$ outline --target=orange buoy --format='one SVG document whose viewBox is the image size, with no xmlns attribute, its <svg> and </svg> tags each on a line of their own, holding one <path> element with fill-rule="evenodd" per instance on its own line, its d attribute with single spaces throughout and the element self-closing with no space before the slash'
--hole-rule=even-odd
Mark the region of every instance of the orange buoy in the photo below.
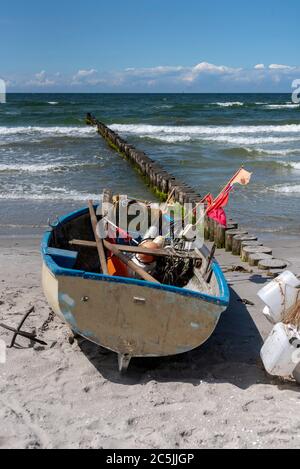
<svg viewBox="0 0 300 469">
<path fill-rule="evenodd" d="M 136 257 L 138 261 L 144 264 L 150 264 L 154 262 L 155 260 L 155 256 L 144 254 L 137 254 Z M 151 250 L 159 249 L 159 246 L 154 241 L 150 240 L 144 240 L 140 245 L 140 247 Z"/>
</svg>

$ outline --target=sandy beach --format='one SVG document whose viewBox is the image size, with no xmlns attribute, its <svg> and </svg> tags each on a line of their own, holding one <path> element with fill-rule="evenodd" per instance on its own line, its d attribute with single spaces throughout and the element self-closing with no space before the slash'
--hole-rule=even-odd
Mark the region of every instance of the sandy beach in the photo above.
<svg viewBox="0 0 300 469">
<path fill-rule="evenodd" d="M 255 292 L 269 280 L 260 273 L 226 273 L 231 289 L 231 303 L 212 338 L 201 348 L 181 356 L 159 359 L 133 359 L 127 376 L 120 376 L 117 370 L 117 359 L 114 354 L 82 340 L 69 344 L 69 329 L 52 315 L 41 290 L 41 260 L 39 252 L 39 239 L 0 238 L 0 322 L 13 326 L 17 325 L 21 317 L 32 305 L 36 308 L 23 329 L 30 331 L 36 329 L 38 337 L 47 342 L 47 346 L 30 344 L 26 339 L 18 339 L 19 348 L 7 349 L 7 363 L 0 365 L 0 448 L 7 448 L 194 448 L 300 448 L 300 388 L 293 381 L 285 382 L 267 376 L 260 361 L 259 354 L 263 339 L 270 330 L 270 325 L 261 314 L 262 305 Z M 300 241 L 283 240 L 269 242 L 276 256 L 287 260 L 292 271 L 300 274 Z M 219 251 L 217 257 L 224 270 L 240 261 Z M 12 334 L 0 328 L 0 338 L 8 344 Z M 256 306 L 246 306 L 238 300 L 247 298 Z"/>
</svg>

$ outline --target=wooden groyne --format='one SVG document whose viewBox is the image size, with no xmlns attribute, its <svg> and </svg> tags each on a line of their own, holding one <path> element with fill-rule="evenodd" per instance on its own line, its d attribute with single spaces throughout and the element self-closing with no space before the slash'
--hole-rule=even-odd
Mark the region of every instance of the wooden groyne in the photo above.
<svg viewBox="0 0 300 469">
<path fill-rule="evenodd" d="M 169 173 L 158 163 L 153 160 L 142 151 L 137 149 L 104 124 L 88 113 L 86 117 L 86 124 L 97 127 L 98 132 L 108 144 L 112 148 L 120 154 L 124 158 L 131 163 L 155 194 L 161 201 L 166 201 L 171 192 L 175 200 L 181 204 L 187 203 L 191 203 L 195 205 L 200 203 L 202 199 L 201 195 L 188 185 L 180 181 L 173 175 Z M 204 234 L 205 240 L 214 241 L 219 249 L 225 247 L 225 234 L 227 230 L 235 229 L 239 226 L 231 220 L 227 227 L 226 227 L 205 216 L 204 229 Z"/>
<path fill-rule="evenodd" d="M 190 203 L 195 205 L 201 203 L 202 197 L 192 187 L 180 181 L 173 175 L 168 173 L 161 165 L 150 158 L 144 152 L 137 149 L 104 124 L 88 113 L 86 117 L 86 124 L 97 127 L 98 132 L 110 146 L 124 158 L 131 163 L 155 194 L 162 201 L 166 201 L 169 194 L 172 194 L 175 200 L 181 204 Z M 230 220 L 226 227 L 206 216 L 204 222 L 204 239 L 215 243 L 218 249 L 226 249 L 227 252 L 231 252 L 236 256 L 241 255 L 242 260 L 250 263 L 250 265 L 260 265 L 262 270 L 270 268 L 277 269 L 284 268 L 284 263 L 273 258 L 272 252 L 269 248 L 265 248 L 257 241 L 257 237 L 249 235 L 247 231 L 238 229 L 238 224 Z M 244 254 L 249 252 L 249 256 Z"/>
<path fill-rule="evenodd" d="M 99 133 L 113 149 L 114 149 L 124 158 L 129 161 L 142 176 L 158 198 L 162 201 L 166 201 L 169 194 L 172 192 L 176 201 L 182 204 L 187 203 L 197 203 L 201 202 L 201 195 L 188 185 L 180 181 L 173 175 L 164 170 L 161 165 L 150 158 L 144 152 L 137 149 L 122 138 L 116 133 L 90 114 L 88 114 L 86 120 L 87 124 L 97 127 Z"/>
</svg>

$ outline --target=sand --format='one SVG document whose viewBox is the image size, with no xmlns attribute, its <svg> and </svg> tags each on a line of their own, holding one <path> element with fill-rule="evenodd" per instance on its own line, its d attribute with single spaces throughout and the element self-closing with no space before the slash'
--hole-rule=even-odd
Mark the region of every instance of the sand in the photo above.
<svg viewBox="0 0 300 469">
<path fill-rule="evenodd" d="M 293 382 L 286 382 L 267 376 L 258 357 L 264 337 L 270 332 L 270 326 L 261 314 L 262 305 L 256 295 L 257 290 L 269 280 L 256 272 L 250 274 L 226 273 L 232 289 L 231 303 L 212 338 L 201 348 L 181 356 L 159 359 L 133 359 L 127 376 L 119 376 L 116 355 L 82 340 L 71 345 L 68 340 L 69 329 L 52 315 L 42 293 L 40 281 L 41 264 L 38 239 L 2 239 L 0 241 L 0 322 L 15 326 L 26 310 L 35 305 L 35 310 L 24 328 L 29 331 L 36 329 L 39 338 L 47 342 L 47 346 L 34 345 L 23 339 L 17 339 L 22 348 L 7 349 L 7 364 L 0 364 L 0 448 L 159 448 L 300 448 L 300 387 Z M 271 242 L 277 255 L 288 260 L 291 270 L 300 274 L 300 241 L 284 240 Z M 219 250 L 218 257 L 224 267 L 239 262 Z M 9 344 L 11 334 L 0 327 L 0 338 Z M 245 298 L 252 301 L 255 306 L 245 306 L 239 300 Z"/>
</svg>

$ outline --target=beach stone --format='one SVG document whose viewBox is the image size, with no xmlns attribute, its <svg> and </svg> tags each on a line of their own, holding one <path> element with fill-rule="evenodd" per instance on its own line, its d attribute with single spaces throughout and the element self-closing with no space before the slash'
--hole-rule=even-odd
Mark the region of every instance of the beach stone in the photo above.
<svg viewBox="0 0 300 469">
<path fill-rule="evenodd" d="M 258 266 L 258 263 L 263 260 L 272 259 L 272 256 L 268 254 L 260 253 L 253 253 L 255 254 L 250 254 L 248 260 L 250 266 Z"/>
<path fill-rule="evenodd" d="M 233 255 L 235 255 L 239 256 L 241 252 L 241 247 L 242 241 L 257 241 L 257 237 L 252 235 L 248 235 L 250 234 L 246 235 L 237 235 L 233 236 L 232 243 L 232 251 Z"/>
<path fill-rule="evenodd" d="M 248 234 L 247 231 L 237 230 L 228 230 L 225 235 L 225 248 L 226 252 L 231 252 L 232 250 L 232 240 L 234 236 L 239 235 L 246 235 Z"/>
<path fill-rule="evenodd" d="M 250 254 L 259 253 L 267 254 L 272 255 L 272 249 L 268 247 L 264 246 L 244 246 L 242 249 L 242 253 L 241 255 L 242 261 L 247 262 Z"/>
<path fill-rule="evenodd" d="M 258 268 L 262 270 L 283 269 L 287 267 L 287 263 L 285 261 L 277 259 L 265 259 L 258 262 Z"/>
</svg>

